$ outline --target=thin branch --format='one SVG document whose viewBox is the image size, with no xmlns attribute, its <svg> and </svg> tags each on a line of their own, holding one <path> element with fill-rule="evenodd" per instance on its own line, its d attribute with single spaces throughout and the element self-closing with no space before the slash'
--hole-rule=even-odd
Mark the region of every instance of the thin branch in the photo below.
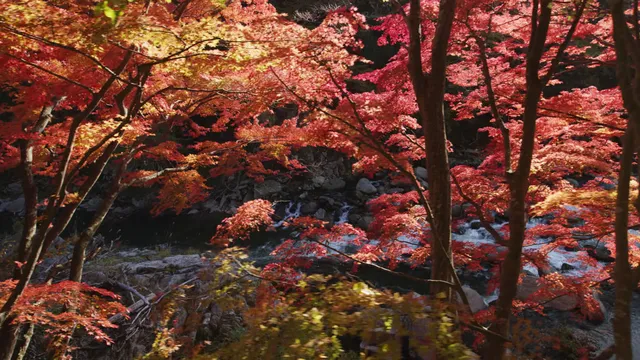
<svg viewBox="0 0 640 360">
<path fill-rule="evenodd" d="M 570 28 L 566 35 L 565 39 L 558 49 L 556 55 L 552 61 L 550 66 L 546 75 L 542 78 L 541 83 L 543 87 L 546 85 L 553 76 L 563 56 L 565 51 L 569 45 L 578 26 L 585 8 L 588 0 L 581 0 L 581 1 L 578 7 Z"/>
<path fill-rule="evenodd" d="M 47 45 L 56 47 L 70 51 L 78 54 L 88 59 L 106 72 L 113 77 L 122 82 L 131 85 L 132 83 L 125 79 L 120 76 L 121 71 L 113 70 L 106 66 L 102 62 L 81 50 L 75 48 L 71 46 L 60 43 L 38 36 L 24 32 L 12 27 L 5 25 L 0 25 L 0 28 L 3 28 L 12 33 L 32 40 L 41 42 Z"/>
<path fill-rule="evenodd" d="M 165 174 L 172 173 L 183 172 L 189 170 L 192 166 L 180 166 L 182 167 L 168 168 L 164 169 L 149 175 L 143 177 L 137 178 L 131 181 L 124 185 L 126 187 L 141 183 L 147 182 L 156 179 Z"/>
<path fill-rule="evenodd" d="M 481 224 L 485 230 L 490 233 L 496 242 L 500 245 L 504 246 L 508 246 L 507 242 L 501 234 L 495 229 L 491 225 L 491 224 L 485 217 L 481 206 L 464 192 L 455 175 L 456 174 L 451 173 L 451 178 L 457 189 L 460 195 L 469 203 L 474 207 Z"/>
<path fill-rule="evenodd" d="M 64 76 L 56 73 L 36 64 L 4 51 L 0 51 L 0 54 L 3 54 L 18 61 L 42 71 L 60 79 L 70 83 L 83 89 L 87 91 L 91 94 L 96 94 L 93 90 L 87 86 Z"/>
<path fill-rule="evenodd" d="M 486 52 L 486 46 L 482 38 L 474 33 L 467 21 L 466 24 L 467 28 L 471 31 L 479 49 L 479 55 L 482 65 L 482 72 L 487 91 L 488 98 L 492 114 L 497 123 L 503 138 L 503 145 L 505 169 L 505 174 L 509 177 L 512 171 L 511 162 L 511 157 L 510 130 L 506 127 L 498 108 L 495 94 L 492 83 L 492 79 L 488 63 Z"/>
</svg>

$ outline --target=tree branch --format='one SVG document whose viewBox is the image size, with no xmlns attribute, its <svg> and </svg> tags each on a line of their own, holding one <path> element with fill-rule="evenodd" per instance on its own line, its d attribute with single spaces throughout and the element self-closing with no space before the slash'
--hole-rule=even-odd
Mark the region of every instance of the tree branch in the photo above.
<svg viewBox="0 0 640 360">
<path fill-rule="evenodd" d="M 87 86 L 64 76 L 56 73 L 34 63 L 21 58 L 4 51 L 0 51 L 0 54 L 3 54 L 11 58 L 30 66 L 49 74 L 62 80 L 68 82 L 85 90 L 91 94 L 95 94 L 93 90 Z"/>
</svg>

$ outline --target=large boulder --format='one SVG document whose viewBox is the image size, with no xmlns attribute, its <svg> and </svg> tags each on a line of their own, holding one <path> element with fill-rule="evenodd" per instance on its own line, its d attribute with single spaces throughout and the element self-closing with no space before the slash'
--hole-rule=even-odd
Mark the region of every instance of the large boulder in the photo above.
<svg viewBox="0 0 640 360">
<path fill-rule="evenodd" d="M 597 304 L 594 308 L 588 309 L 582 309 L 588 321 L 594 324 L 598 325 L 603 323 L 607 319 L 609 315 L 607 309 L 604 304 L 600 298 L 600 294 L 595 290 L 593 292 L 593 298 Z"/>
<path fill-rule="evenodd" d="M 25 199 L 24 197 L 20 197 L 14 200 L 8 201 L 5 202 L 1 201 L 0 202 L 0 212 L 2 212 L 21 213 L 24 211 L 25 207 Z"/>
<path fill-rule="evenodd" d="M 545 303 L 545 307 L 561 311 L 570 311 L 576 309 L 578 306 L 578 297 L 574 294 L 567 294 L 556 297 L 552 300 Z M 530 296 L 538 290 L 540 289 L 541 285 L 539 282 L 537 277 L 527 274 L 523 279 L 517 290 L 516 299 L 523 301 L 529 300 Z"/>
<path fill-rule="evenodd" d="M 370 195 L 374 194 L 378 191 L 376 187 L 371 183 L 371 181 L 366 178 L 361 178 L 358 182 L 356 186 L 356 190 L 361 193 Z"/>
<path fill-rule="evenodd" d="M 328 179 L 323 182 L 322 187 L 324 189 L 330 191 L 340 190 L 345 188 L 346 184 L 346 183 L 343 179 L 337 178 L 331 178 L 333 179 Z"/>
<path fill-rule="evenodd" d="M 612 262 L 615 260 L 612 256 L 612 254 L 610 250 L 603 246 L 599 246 L 597 247 L 592 249 L 588 249 L 587 252 L 589 255 L 599 261 L 606 262 Z"/>
<path fill-rule="evenodd" d="M 321 208 L 320 208 L 315 212 L 314 217 L 315 217 L 320 220 L 327 220 L 327 212 L 325 209 Z"/>
<path fill-rule="evenodd" d="M 282 191 L 282 184 L 275 180 L 266 180 L 265 182 L 254 184 L 254 198 L 265 198 L 271 195 L 278 193 Z"/>
<path fill-rule="evenodd" d="M 139 262 L 124 263 L 121 265 L 122 269 L 131 274 L 145 274 L 157 272 L 162 272 L 166 271 L 176 273 L 196 270 L 205 266 L 200 255 L 196 254 L 191 255 L 177 255 L 164 258 L 164 259 Z"/>
<path fill-rule="evenodd" d="M 317 175 L 312 178 L 312 182 L 315 187 L 321 187 L 324 183 L 326 180 L 327 179 L 323 176 L 321 175 Z"/>
<path fill-rule="evenodd" d="M 311 202 L 304 203 L 301 208 L 301 210 L 302 214 L 307 215 L 315 213 L 318 210 L 319 206 L 317 202 L 315 201 L 309 201 Z"/>
<path fill-rule="evenodd" d="M 462 218 L 464 215 L 464 210 L 462 205 L 460 204 L 455 204 L 453 205 L 452 206 L 452 217 L 455 218 Z"/>
<path fill-rule="evenodd" d="M 462 288 L 469 302 L 471 312 L 475 314 L 479 311 L 489 308 L 484 299 L 477 291 L 466 285 L 465 284 Z M 458 299 L 461 304 L 462 300 L 458 293 Z"/>
</svg>

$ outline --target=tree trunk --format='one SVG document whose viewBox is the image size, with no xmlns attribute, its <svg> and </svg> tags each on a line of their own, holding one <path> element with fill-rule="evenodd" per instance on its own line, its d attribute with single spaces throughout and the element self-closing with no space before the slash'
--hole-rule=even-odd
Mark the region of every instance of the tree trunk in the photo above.
<svg viewBox="0 0 640 360">
<path fill-rule="evenodd" d="M 623 141 L 623 150 L 619 175 L 616 205 L 615 233 L 616 251 L 616 260 L 614 268 L 615 294 L 615 312 L 613 321 L 616 359 L 623 360 L 630 360 L 634 357 L 631 339 L 631 308 L 632 292 L 637 283 L 629 262 L 628 221 L 630 186 L 630 181 L 634 154 L 640 141 L 640 39 L 634 38 L 633 33 L 628 26 L 623 1 L 615 0 L 611 2 L 611 8 L 616 56 L 617 79 L 620 87 L 624 105 L 629 116 L 628 126 Z M 636 208 L 640 211 L 640 198 L 636 202 Z M 632 1 L 633 6 L 637 8 L 637 1 Z"/>
<path fill-rule="evenodd" d="M 32 167 L 33 159 L 33 153 L 34 139 L 27 139 L 20 142 L 21 164 L 21 183 L 25 200 L 25 212 L 23 230 L 20 243 L 18 245 L 16 260 L 21 263 L 25 262 L 31 247 L 33 238 L 37 230 L 37 220 L 38 214 L 37 210 L 38 200 L 38 190 L 36 186 Z M 44 131 L 53 118 L 53 111 L 66 97 L 54 97 L 51 104 L 43 108 L 36 123 L 30 132 L 33 135 L 39 135 Z M 20 268 L 17 266 L 14 275 L 14 279 L 18 279 L 20 275 Z"/>
<path fill-rule="evenodd" d="M 23 360 L 25 357 L 27 353 L 31 340 L 32 339 L 34 334 L 35 328 L 34 324 L 30 324 L 29 323 L 28 328 L 23 337 L 23 344 L 21 345 L 19 350 L 16 356 L 15 360 Z"/>
<path fill-rule="evenodd" d="M 623 139 L 623 150 L 619 175 L 616 203 L 615 235 L 616 251 L 616 258 L 614 270 L 615 292 L 615 312 L 613 321 L 616 359 L 623 360 L 632 360 L 633 356 L 631 337 L 631 303 L 633 287 L 632 283 L 633 279 L 631 267 L 629 261 L 628 222 L 631 170 L 633 166 L 634 148 L 634 124 L 630 123 Z"/>
<path fill-rule="evenodd" d="M 451 29 L 455 12 L 456 0 L 441 0 L 440 4 L 437 27 L 432 45 L 431 70 L 429 75 L 424 74 L 422 68 L 420 24 L 421 20 L 420 0 L 412 0 L 407 23 L 410 33 L 409 56 L 409 72 L 416 97 L 425 135 L 426 165 L 428 172 L 428 178 L 432 220 L 431 229 L 433 238 L 431 279 L 452 282 L 451 223 L 451 185 L 444 114 L 444 97 L 446 77 L 446 58 Z M 431 287 L 431 295 L 444 294 L 446 299 L 450 300 L 452 295 L 450 286 L 434 283 Z"/>
<path fill-rule="evenodd" d="M 78 201 L 72 204 L 68 204 L 57 212 L 56 218 L 48 232 L 43 245 L 44 251 L 41 252 L 39 260 L 42 260 L 46 251 L 59 235 L 66 229 L 77 209 L 97 182 L 104 170 L 113 153 L 118 145 L 118 140 L 115 140 L 108 144 L 101 155 L 90 168 L 87 178 L 78 191 Z"/>
<path fill-rule="evenodd" d="M 14 306 L 30 282 L 39 259 L 44 249 L 44 244 L 50 229 L 49 228 L 62 204 L 66 190 L 64 184 L 68 182 L 67 173 L 72 154 L 79 125 L 88 118 L 105 96 L 119 76 L 125 69 L 134 52 L 128 51 L 118 67 L 106 81 L 98 92 L 94 94 L 84 110 L 73 118 L 58 171 L 54 180 L 55 185 L 53 194 L 49 197 L 49 201 L 38 230 L 33 238 L 32 244 L 25 263 L 22 267 L 18 282 L 0 310 L 0 334 L 12 328 L 11 319 L 11 312 Z M 10 350 L 11 344 L 3 341 L 0 345 L 0 354 L 5 354 Z"/>
<path fill-rule="evenodd" d="M 539 76 L 540 62 L 543 52 L 551 16 L 550 0 L 542 0 L 540 7 L 540 18 L 538 23 L 538 1 L 534 2 L 532 13 L 532 30 L 529 49 L 527 54 L 526 75 L 526 92 L 524 104 L 523 127 L 522 140 L 517 168 L 508 181 L 510 186 L 509 223 L 510 234 L 509 243 L 509 250 L 502 264 L 500 283 L 500 292 L 496 307 L 496 320 L 490 329 L 506 338 L 509 334 L 509 321 L 511 316 L 512 304 L 517 292 L 519 275 L 521 270 L 521 260 L 527 220 L 526 198 L 529 187 L 529 178 L 534 149 L 538 103 L 541 97 L 543 85 Z M 505 349 L 503 340 L 498 337 L 491 337 L 488 344 L 486 358 L 501 360 L 504 356 Z"/>
<path fill-rule="evenodd" d="M 8 325 L 1 328 L 0 331 L 0 339 L 2 339 L 2 346 L 0 346 L 0 360 L 11 360 L 15 351 L 16 346 L 18 342 L 20 335 L 21 325 L 16 325 L 9 323 L 13 320 L 13 316 L 8 319 Z"/>
<path fill-rule="evenodd" d="M 102 201 L 100 206 L 94 215 L 90 223 L 77 241 L 74 247 L 70 269 L 70 275 L 69 280 L 77 282 L 81 282 L 87 247 L 109 211 L 118 195 L 120 190 L 119 182 L 117 178 L 116 183 Z"/>
</svg>

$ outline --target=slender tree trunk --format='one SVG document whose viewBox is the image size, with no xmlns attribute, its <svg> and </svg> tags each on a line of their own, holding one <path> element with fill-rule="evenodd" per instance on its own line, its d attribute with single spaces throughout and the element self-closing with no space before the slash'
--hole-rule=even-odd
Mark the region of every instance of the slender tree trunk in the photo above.
<svg viewBox="0 0 640 360">
<path fill-rule="evenodd" d="M 100 206 L 97 210 L 88 226 L 77 241 L 74 247 L 70 269 L 70 275 L 69 280 L 81 283 L 83 270 L 86 254 L 86 250 L 91 240 L 102 223 L 120 192 L 119 179 L 116 179 L 114 185 L 106 195 L 102 201 Z"/>
<path fill-rule="evenodd" d="M 23 193 L 25 200 L 25 211 L 22 236 L 18 247 L 16 260 L 22 263 L 26 260 L 27 255 L 31 246 L 32 240 L 36 232 L 37 226 L 37 212 L 38 196 L 32 170 L 33 148 L 32 141 L 27 140 L 21 147 L 22 177 L 22 183 Z M 19 268 L 16 268 L 16 273 L 13 278 L 18 278 L 20 273 Z"/>
<path fill-rule="evenodd" d="M 614 269 L 615 291 L 615 312 L 613 321 L 616 359 L 623 360 L 632 360 L 633 356 L 631 337 L 631 303 L 633 287 L 633 279 L 631 267 L 629 261 L 628 222 L 631 170 L 633 166 L 634 148 L 634 124 L 630 122 L 623 140 L 623 150 L 618 182 L 618 189 L 616 201 L 615 237 L 616 249 L 616 260 Z"/>
<path fill-rule="evenodd" d="M 17 325 L 12 325 L 10 326 L 6 326 L 0 329 L 0 338 L 3 345 L 0 349 L 0 360 L 11 360 L 15 351 L 16 346 L 20 337 L 21 326 Z M 9 317 L 9 321 L 13 320 L 13 317 Z"/>
<path fill-rule="evenodd" d="M 409 56 L 409 63 L 408 67 L 422 120 L 425 137 L 426 160 L 432 216 L 432 232 L 433 238 L 431 279 L 452 282 L 451 223 L 451 185 L 444 111 L 444 99 L 446 76 L 446 59 L 452 24 L 455 13 L 456 0 L 441 0 L 436 31 L 432 45 L 431 70 L 429 75 L 424 74 L 422 65 L 420 25 L 421 21 L 420 0 L 412 0 L 410 6 L 410 12 L 407 18 L 407 24 L 410 33 Z M 450 300 L 452 294 L 450 286 L 434 284 L 431 288 L 431 294 L 444 294 L 446 299 Z"/>
<path fill-rule="evenodd" d="M 42 260 L 45 252 L 55 240 L 66 228 L 75 214 L 75 212 L 99 179 L 117 146 L 119 142 L 115 140 L 108 144 L 101 155 L 90 168 L 87 178 L 78 191 L 78 199 L 75 203 L 67 205 L 59 210 L 55 220 L 50 228 L 44 241 L 43 247 L 45 251 L 41 252 L 39 260 Z"/>
<path fill-rule="evenodd" d="M 526 198 L 529 187 L 529 178 L 534 149 L 538 103 L 542 93 L 543 84 L 539 76 L 540 62 L 543 52 L 551 16 L 550 0 L 542 0 L 540 7 L 540 18 L 538 23 L 538 2 L 535 0 L 532 12 L 532 27 L 530 45 L 527 55 L 526 74 L 526 92 L 524 104 L 523 131 L 519 160 L 515 173 L 511 174 L 509 181 L 510 189 L 509 220 L 510 237 L 509 242 L 509 250 L 502 264 L 500 283 L 500 292 L 496 307 L 496 319 L 492 327 L 493 331 L 505 337 L 509 336 L 509 321 L 511 316 L 512 304 L 517 292 L 519 275 L 521 271 L 521 260 L 527 220 Z M 491 337 L 486 352 L 486 358 L 501 360 L 504 356 L 505 349 L 503 340 L 497 337 Z"/>
<path fill-rule="evenodd" d="M 629 213 L 630 181 L 634 154 L 640 141 L 640 38 L 634 38 L 633 32 L 628 26 L 623 1 L 619 0 L 612 0 L 611 8 L 616 56 L 617 77 L 625 107 L 629 116 L 628 126 L 623 141 L 623 150 L 619 175 L 616 205 L 615 233 L 616 251 L 616 260 L 614 268 L 615 292 L 615 312 L 613 321 L 616 359 L 623 360 L 633 360 L 633 351 L 631 338 L 631 308 L 632 292 L 638 280 L 634 275 L 629 262 L 628 221 Z M 640 199 L 636 201 L 636 208 L 640 211 Z M 637 12 L 638 1 L 632 3 Z"/>
<path fill-rule="evenodd" d="M 509 250 L 502 264 L 500 282 L 500 293 L 496 308 L 496 320 L 493 327 L 494 331 L 506 337 L 509 331 L 509 320 L 511 315 L 512 303 L 517 293 L 518 281 L 521 270 L 521 260 L 527 220 L 526 197 L 529 187 L 529 176 L 533 152 L 535 133 L 535 123 L 537 115 L 537 105 L 541 91 L 535 88 L 527 92 L 524 126 L 525 127 L 518 168 L 511 181 L 511 200 L 509 208 L 509 227 L 510 231 Z M 489 347 L 489 358 L 502 359 L 504 352 L 504 343 L 498 338 L 491 338 L 492 343 Z"/>
<path fill-rule="evenodd" d="M 19 350 L 16 356 L 15 360 L 23 360 L 27 353 L 31 340 L 32 339 L 34 334 L 35 328 L 34 324 L 29 324 L 27 330 L 23 336 L 23 344 L 21 345 Z"/>
<path fill-rule="evenodd" d="M 21 240 L 18 247 L 16 260 L 21 263 L 25 262 L 31 247 L 33 238 L 36 235 L 38 211 L 37 213 L 38 197 L 38 190 L 36 186 L 32 167 L 33 161 L 33 153 L 34 139 L 28 139 L 22 141 L 20 145 L 21 161 L 21 181 L 25 203 L 25 211 L 23 229 Z M 41 134 L 46 128 L 52 119 L 54 110 L 64 99 L 64 97 L 54 98 L 51 104 L 43 108 L 36 123 L 29 133 L 34 136 Z M 14 276 L 16 280 L 20 275 L 20 270 L 17 266 Z"/>
<path fill-rule="evenodd" d="M 427 103 L 422 106 L 426 109 L 426 117 L 423 121 L 426 143 L 428 178 L 430 189 L 430 198 L 433 204 L 435 235 L 440 246 L 435 247 L 432 258 L 432 279 L 451 282 L 453 275 L 450 270 L 453 269 L 451 243 L 451 189 L 450 166 L 448 157 L 447 140 L 444 112 L 444 99 L 446 76 L 446 59 L 451 30 L 456 6 L 456 0 L 442 0 L 440 4 L 438 23 L 433 44 L 431 71 L 429 75 L 427 90 Z M 434 287 L 433 293 L 445 293 L 447 299 L 451 299 L 452 294 L 451 287 L 440 285 Z"/>
<path fill-rule="evenodd" d="M 37 209 L 38 201 L 38 190 L 36 186 L 32 167 L 33 161 L 33 155 L 34 139 L 27 139 L 20 142 L 21 164 L 21 183 L 25 200 L 25 211 L 22 235 L 17 250 L 16 261 L 24 264 L 27 260 L 37 228 L 37 223 L 38 213 Z M 21 327 L 11 324 L 8 325 L 0 337 L 5 342 L 4 351 L 0 351 L 0 359 L 5 359 L 10 360 L 14 352 L 21 333 Z M 54 97 L 51 104 L 43 108 L 36 123 L 30 131 L 30 135 L 35 136 L 41 134 L 46 128 L 53 118 L 53 110 L 66 98 L 62 97 Z M 16 266 L 14 273 L 14 279 L 19 279 L 21 275 L 21 266 Z"/>
</svg>

